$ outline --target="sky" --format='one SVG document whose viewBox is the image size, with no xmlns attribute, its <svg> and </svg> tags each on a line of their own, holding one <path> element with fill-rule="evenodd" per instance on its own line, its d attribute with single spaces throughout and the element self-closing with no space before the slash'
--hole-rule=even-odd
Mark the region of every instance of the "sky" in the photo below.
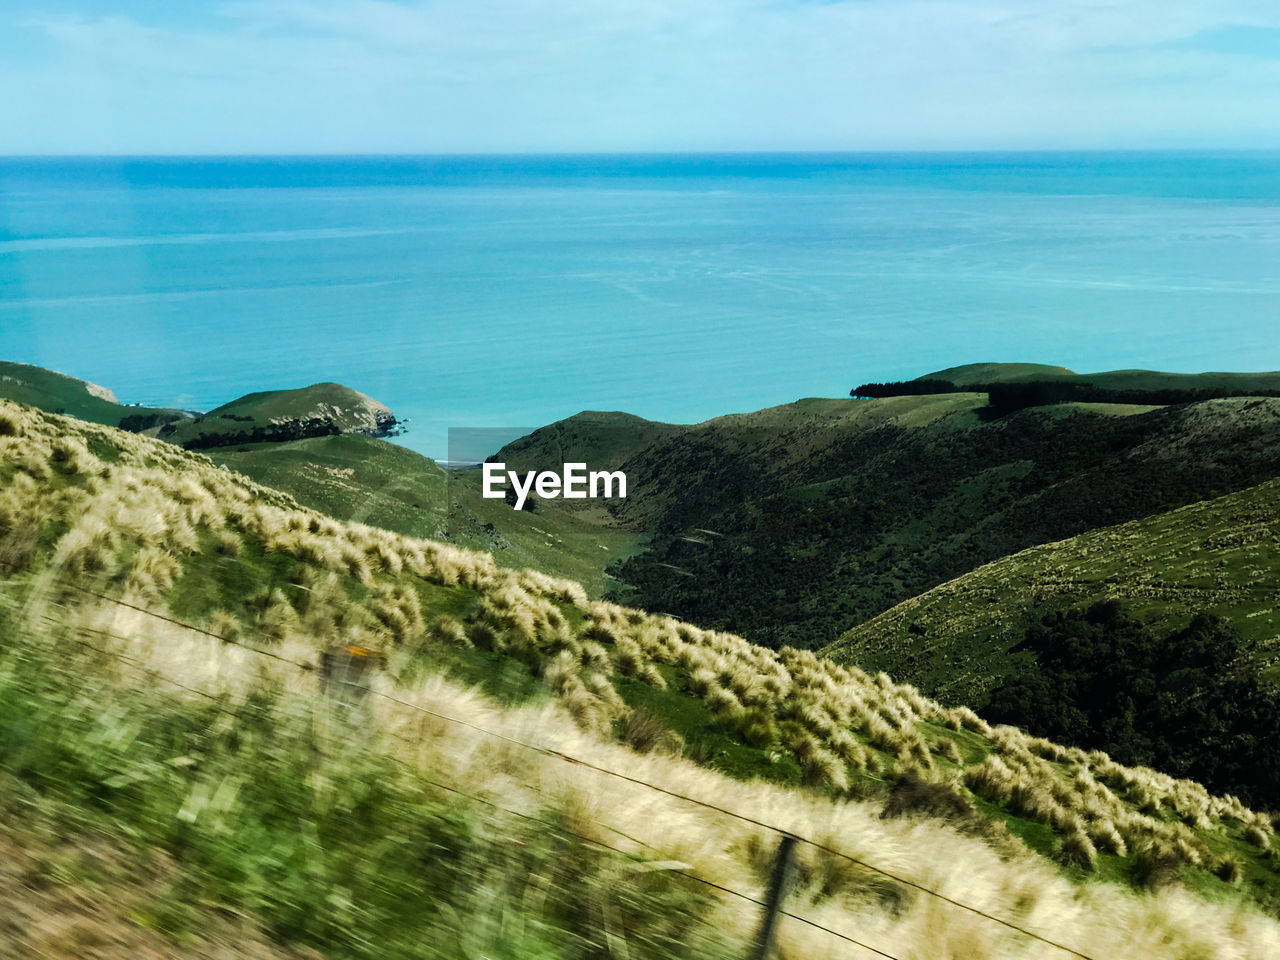
<svg viewBox="0 0 1280 960">
<path fill-rule="evenodd" d="M 480 153 L 977 149 L 1280 147 L 1280 3 L 1271 0 L 264 0 L 0 0 L 0 154 Z"/>
</svg>

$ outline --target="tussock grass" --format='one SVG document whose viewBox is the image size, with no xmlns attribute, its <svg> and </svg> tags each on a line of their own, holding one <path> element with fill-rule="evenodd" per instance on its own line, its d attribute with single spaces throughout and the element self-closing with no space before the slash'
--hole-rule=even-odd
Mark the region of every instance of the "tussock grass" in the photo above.
<svg viewBox="0 0 1280 960">
<path fill-rule="evenodd" d="M 1226 846 L 1254 887 L 1276 871 L 1263 855 L 1272 834 L 1271 819 L 1196 785 L 986 723 L 969 709 L 943 707 L 907 685 L 795 650 L 768 651 L 732 635 L 586 598 L 576 585 L 534 572 L 499 569 L 490 556 L 320 516 L 197 455 L 150 440 L 0 403 L 18 433 L 0 437 L 0 518 L 19 509 L 39 518 L 30 550 L 14 569 L 29 581 L 29 616 L 53 613 L 73 596 L 49 576 L 70 577 L 207 628 L 218 637 L 264 646 L 300 662 L 341 643 L 367 647 L 389 666 L 375 682 L 394 685 L 396 697 L 452 710 L 574 750 L 646 777 L 822 834 L 838 836 L 840 849 L 865 848 L 963 899 L 1005 908 L 1009 889 L 1024 890 L 1071 943 L 1107 943 L 1103 927 L 1122 914 L 1131 950 L 1106 955 L 1144 956 L 1148 937 L 1189 937 L 1191 927 L 1146 899 L 1111 901 L 1071 885 L 1049 858 L 1056 853 L 1071 869 L 1173 890 L 1192 871 L 1231 890 L 1212 870 Z M 448 771 L 479 789 L 525 795 L 513 780 L 535 773 L 541 790 L 604 816 L 618 812 L 671 827 L 672 854 L 716 878 L 758 888 L 764 878 L 735 859 L 739 834 L 572 776 L 494 752 L 493 744 L 463 739 L 378 703 L 371 726 L 453 755 Z M 163 655 L 175 680 L 224 688 L 261 682 L 262 664 L 248 653 L 178 631 Z M 500 713 L 451 687 L 434 671 L 453 657 L 493 670 L 523 670 L 517 689 L 546 691 L 544 704 Z M 935 943 L 925 923 L 932 906 L 877 901 L 857 915 L 867 928 Z M 149 639 L 167 635 L 143 615 L 92 602 L 83 606 L 76 625 Z M 85 460 L 74 473 L 51 470 L 53 448 L 67 433 L 80 438 L 69 457 L 106 446 L 114 451 L 108 472 Z M 1005 955 L 1001 940 L 959 924 L 955 940 L 993 956 Z M 849 904 L 823 881 L 813 899 L 836 923 Z M 1211 926 L 1227 921 L 1201 900 L 1187 899 L 1177 907 Z M 956 874 L 915 844 L 955 850 L 948 857 L 978 865 Z M 280 675 L 275 682 L 302 699 L 315 695 L 295 678 Z M 761 782 L 790 770 L 806 791 Z M 960 819 L 984 824 L 963 834 L 946 824 Z M 638 691 L 664 735 L 635 706 Z M 879 818 L 897 792 L 900 816 Z M 1240 839 L 1239 823 L 1267 840 Z M 1082 919 L 1082 896 L 1097 915 Z"/>
<path fill-rule="evenodd" d="M 740 956 L 746 944 L 713 924 L 723 910 L 710 892 L 663 869 L 645 869 L 641 859 L 598 849 L 570 835 L 588 820 L 569 796 L 525 807 L 534 820 L 521 819 L 439 789 L 422 777 L 436 768 L 398 762 L 382 741 L 328 708 L 322 698 L 299 696 L 284 676 L 238 682 L 234 666 L 207 687 L 215 699 L 180 700 L 160 694 L 142 677 L 115 676 L 111 660 L 86 659 L 56 637 L 13 636 L 0 638 L 0 811 L 15 825 L 38 818 L 116 834 L 138 860 L 157 856 L 169 865 L 167 882 L 127 918 L 175 940 L 167 955 L 186 955 L 183 942 L 209 927 L 210 904 L 235 915 L 284 946 L 319 948 L 327 956 L 384 960 L 453 956 L 593 958 L 621 950 L 633 958 L 673 958 L 689 948 L 711 958 Z M 0 953 L 25 956 L 23 930 L 0 929 Z M 183 661 L 156 645 L 153 666 L 181 666 Z"/>
<path fill-rule="evenodd" d="M 514 958 L 552 942 L 558 956 L 607 956 L 606 925 L 633 956 L 730 955 L 740 955 L 758 919 L 754 906 L 578 846 L 553 824 L 657 863 L 684 864 L 706 879 L 760 896 L 777 837 L 705 809 L 496 741 L 389 701 L 372 701 L 358 726 L 316 710 L 315 677 L 177 628 L 130 652 L 159 676 L 147 680 L 48 641 L 59 671 L 27 671 L 22 686 L 37 672 L 61 695 L 15 698 L 11 657 L 0 678 L 7 685 L 0 725 L 10 723 L 20 703 L 39 704 L 41 744 L 46 798 L 81 805 L 106 790 L 114 823 L 147 822 L 143 840 L 166 848 L 182 843 L 186 881 L 157 910 L 156 923 L 176 935 L 197 921 L 199 902 L 212 897 L 251 913 L 279 938 L 357 956 L 411 956 L 434 936 L 448 955 L 460 937 L 475 936 L 484 955 Z M 655 748 L 641 754 L 564 722 L 568 703 L 504 709 L 435 675 L 406 687 L 379 676 L 375 687 L 443 713 L 768 820 L 993 913 L 1010 917 L 1095 956 L 1217 958 L 1267 954 L 1280 947 L 1275 924 L 1243 908 L 1204 901 L 1171 884 L 1145 896 L 1107 885 L 1075 885 L 1026 850 L 1004 850 L 952 828 L 925 809 L 885 820 L 878 803 L 837 801 L 760 782 L 735 781 Z M 1050 958 L 1055 952 L 822 851 L 803 846 L 788 908 L 909 956 Z M 861 952 L 798 924 L 782 924 L 781 957 L 860 957 Z M 455 800 L 414 779 L 418 773 L 553 823 L 551 827 L 499 819 L 490 809 Z M 218 697 L 223 716 L 198 694 L 157 695 L 165 677 L 178 673 L 186 685 Z M 257 885 L 233 880 L 284 850 L 296 851 Z M 316 910 L 339 881 L 353 894 L 342 911 Z M 273 829 L 265 812 L 284 802 L 294 815 Z M 171 744 L 181 728 L 190 745 L 175 764 Z M 40 642 L 28 636 L 21 647 L 24 661 L 39 657 Z M 265 757 L 275 765 L 272 778 L 253 777 Z M 391 833 L 413 840 L 407 845 L 378 843 Z M 153 762 L 162 775 L 136 779 Z M 580 937 L 582 954 L 560 952 Z M 0 766 L 11 773 L 14 754 L 5 752 Z M 426 866 L 416 852 L 437 851 Z"/>
</svg>

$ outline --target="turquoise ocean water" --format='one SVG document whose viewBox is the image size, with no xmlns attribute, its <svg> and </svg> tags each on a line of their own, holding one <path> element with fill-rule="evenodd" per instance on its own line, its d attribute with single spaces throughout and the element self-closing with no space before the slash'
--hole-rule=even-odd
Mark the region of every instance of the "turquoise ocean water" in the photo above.
<svg viewBox="0 0 1280 960">
<path fill-rule="evenodd" d="M 812 396 L 843 396 L 858 382 L 908 377 L 966 361 L 1009 360 L 1059 363 L 1081 371 L 1133 367 L 1191 371 L 1280 369 L 1280 155 L 1274 154 L 992 154 L 486 158 L 0 159 L 0 358 L 38 364 L 110 386 L 124 400 L 206 409 L 250 391 L 335 379 L 370 394 L 412 421 L 404 444 L 443 458 L 447 426 L 538 425 L 587 409 L 620 409 L 657 419 L 687 422 Z"/>
</svg>

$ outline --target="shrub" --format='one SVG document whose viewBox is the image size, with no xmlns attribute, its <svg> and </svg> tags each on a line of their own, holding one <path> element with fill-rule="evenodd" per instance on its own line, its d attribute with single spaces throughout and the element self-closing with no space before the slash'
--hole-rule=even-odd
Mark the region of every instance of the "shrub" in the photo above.
<svg viewBox="0 0 1280 960">
<path fill-rule="evenodd" d="M 234 558 L 239 555 L 242 545 L 241 539 L 238 535 L 231 531 L 224 531 L 219 534 L 215 546 L 215 550 L 219 555 L 230 558 Z"/>
<path fill-rule="evenodd" d="M 941 738 L 933 745 L 933 752 L 937 755 L 942 757 L 956 764 L 962 763 L 963 759 L 958 746 L 955 741 L 949 738 Z"/>
<path fill-rule="evenodd" d="M 767 749 L 776 745 L 778 738 L 778 728 L 773 716 L 770 712 L 755 707 L 745 708 L 739 719 L 738 731 L 748 745 L 761 749 Z"/>
<path fill-rule="evenodd" d="M 559 653 L 546 667 L 543 673 L 543 680 L 552 691 L 558 694 L 562 694 L 574 684 L 581 685 L 581 679 L 578 674 L 577 663 L 571 652 L 566 650 Z"/>
<path fill-rule="evenodd" d="M 341 549 L 340 560 L 343 568 L 354 579 L 367 586 L 371 586 L 373 582 L 369 566 L 363 553 L 349 546 Z"/>
<path fill-rule="evenodd" d="M 819 746 L 802 765 L 806 784 L 816 786 L 826 785 L 839 793 L 847 793 L 850 787 L 847 767 L 836 754 Z"/>
<path fill-rule="evenodd" d="M 49 464 L 57 471 L 68 475 L 82 472 L 88 469 L 92 459 L 82 441 L 77 438 L 59 438 L 52 446 L 49 458 Z"/>
<path fill-rule="evenodd" d="M 1252 845 L 1263 851 L 1268 850 L 1271 844 L 1271 835 L 1255 824 L 1246 828 L 1244 832 L 1244 839 Z"/>
<path fill-rule="evenodd" d="M 724 688 L 713 682 L 703 697 L 704 702 L 714 715 L 722 719 L 731 719 L 741 715 L 744 708 L 741 703 L 730 690 Z"/>
<path fill-rule="evenodd" d="M 1212 872 L 1220 879 L 1229 884 L 1236 884 L 1240 882 L 1243 874 L 1242 867 L 1238 859 L 1230 854 L 1225 854 L 1214 862 Z"/>
<path fill-rule="evenodd" d="M 870 755 L 865 746 L 841 729 L 830 739 L 830 744 L 835 753 L 851 766 L 858 770 L 866 770 L 870 765 Z"/>
<path fill-rule="evenodd" d="M 602 701 L 582 685 L 581 681 L 569 683 L 562 695 L 562 701 L 576 725 L 586 732 L 602 732 L 607 729 L 610 718 L 610 712 Z"/>
<path fill-rule="evenodd" d="M 38 526 L 34 518 L 30 516 L 20 516 L 7 511 L 0 511 L 0 576 L 8 576 L 25 567 L 35 550 L 37 542 Z"/>
<path fill-rule="evenodd" d="M 1066 833 L 1062 838 L 1059 849 L 1059 855 L 1064 862 L 1074 865 L 1091 872 L 1096 868 L 1097 851 L 1090 837 L 1077 825 Z"/>
<path fill-rule="evenodd" d="M 1003 804 L 1008 802 L 1012 792 L 1014 780 L 1014 773 L 1000 757 L 992 755 L 987 757 L 979 764 L 966 770 L 964 774 L 964 782 L 974 793 L 992 802 Z"/>
<path fill-rule="evenodd" d="M 618 642 L 619 635 L 608 623 L 598 620 L 592 620 L 583 625 L 579 633 L 580 638 L 600 644 L 608 644 L 613 645 Z"/>
<path fill-rule="evenodd" d="M 635 677 L 639 675 L 646 662 L 640 647 L 628 637 L 618 637 L 615 660 L 618 671 L 627 676 Z"/>
<path fill-rule="evenodd" d="M 608 709 L 611 715 L 618 715 L 625 711 L 626 707 L 617 691 L 607 676 L 598 672 L 587 672 L 583 677 L 582 681 L 586 688 L 596 696 Z"/>
<path fill-rule="evenodd" d="M 889 798 L 882 813 L 882 818 L 890 818 L 914 814 L 950 820 L 964 820 L 973 815 L 972 807 L 954 782 L 929 777 L 917 768 L 909 767 L 893 777 Z"/>
<path fill-rule="evenodd" d="M 902 740 L 895 754 L 896 760 L 905 765 L 917 765 L 926 769 L 931 769 L 933 765 L 932 755 L 926 743 L 916 734 L 912 732 L 903 735 Z"/>
<path fill-rule="evenodd" d="M 224 610 L 215 610 L 210 619 L 209 631 L 219 637 L 225 642 L 235 643 L 241 639 L 241 625 L 235 616 Z"/>
<path fill-rule="evenodd" d="M 689 688 L 694 694 L 705 699 L 710 697 L 713 690 L 718 688 L 715 672 L 705 668 L 698 668 L 693 670 L 688 679 Z"/>
<path fill-rule="evenodd" d="M 991 733 L 991 727 L 969 707 L 957 707 L 947 711 L 947 725 L 956 731 L 969 730 L 988 737 Z"/>
<path fill-rule="evenodd" d="M 1135 848 L 1130 870 L 1131 878 L 1136 884 L 1153 890 L 1165 887 L 1176 881 L 1184 861 L 1171 846 L 1158 840 L 1147 840 Z"/>
<path fill-rule="evenodd" d="M 375 619 L 389 634 L 394 641 L 399 642 L 409 641 L 420 635 L 424 629 L 419 599 L 414 590 L 403 587 L 396 587 L 380 591 L 369 604 L 369 611 Z"/>
<path fill-rule="evenodd" d="M 665 690 L 667 686 L 667 682 L 659 670 L 651 663 L 646 662 L 641 667 L 638 676 L 642 681 L 658 690 Z"/>
<path fill-rule="evenodd" d="M 114 565 L 118 545 L 113 529 L 99 517 L 90 517 L 66 533 L 57 544 L 53 562 L 55 567 L 61 567 L 73 573 L 107 573 Z"/>
<path fill-rule="evenodd" d="M 665 726 L 657 716 L 648 711 L 639 708 L 628 711 L 622 722 L 621 739 L 626 745 L 640 753 L 660 752 L 669 755 L 678 755 L 683 752 L 683 742 L 679 735 Z"/>
<path fill-rule="evenodd" d="M 1135 618 L 1118 600 L 1097 602 L 1086 610 L 1054 613 L 1027 631 L 1018 649 L 1035 654 L 1037 667 L 1011 679 L 993 692 L 986 714 L 1058 740 L 1068 739 L 1087 747 L 1104 748 L 1126 764 L 1152 766 L 1199 781 L 1211 789 L 1239 794 L 1247 803 L 1274 796 L 1280 788 L 1280 746 L 1274 737 L 1256 737 L 1256 730 L 1273 728 L 1280 719 L 1280 699 L 1254 670 L 1244 669 L 1241 638 L 1227 622 L 1201 613 L 1187 626 L 1168 634 Z M 1133 803 L 1153 815 L 1167 802 L 1168 785 L 1131 784 Z M 1069 759 L 1071 752 L 1046 741 L 1030 740 L 1030 748 L 1055 760 Z M 1193 799 L 1177 810 L 1189 822 L 1199 819 Z M 1228 743 L 1232 762 L 1221 762 Z M 1135 699 L 1134 690 L 1147 691 Z"/>
<path fill-rule="evenodd" d="M 466 629 L 454 617 L 443 615 L 434 619 L 426 629 L 425 636 L 429 641 L 459 648 L 468 648 L 473 646 L 472 638 L 468 636 Z"/>
<path fill-rule="evenodd" d="M 1088 829 L 1089 836 L 1100 851 L 1123 856 L 1127 851 L 1127 846 L 1123 837 L 1112 821 L 1108 819 L 1100 819 L 1089 824 Z"/>
</svg>

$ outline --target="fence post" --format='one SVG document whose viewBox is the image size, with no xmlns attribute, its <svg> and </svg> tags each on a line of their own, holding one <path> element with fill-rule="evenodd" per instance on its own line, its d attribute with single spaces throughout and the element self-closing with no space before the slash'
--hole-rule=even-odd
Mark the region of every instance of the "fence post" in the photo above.
<svg viewBox="0 0 1280 960">
<path fill-rule="evenodd" d="M 771 955 L 777 926 L 790 877 L 797 840 L 794 836 L 783 835 L 769 878 L 765 901 L 764 914 L 757 938 L 752 960 L 768 960 Z"/>
<path fill-rule="evenodd" d="M 369 691 L 369 681 L 378 658 L 372 651 L 360 646 L 349 645 L 323 650 L 320 660 L 320 675 L 322 689 L 336 701 L 349 708 L 354 707 L 364 700 Z"/>
</svg>

